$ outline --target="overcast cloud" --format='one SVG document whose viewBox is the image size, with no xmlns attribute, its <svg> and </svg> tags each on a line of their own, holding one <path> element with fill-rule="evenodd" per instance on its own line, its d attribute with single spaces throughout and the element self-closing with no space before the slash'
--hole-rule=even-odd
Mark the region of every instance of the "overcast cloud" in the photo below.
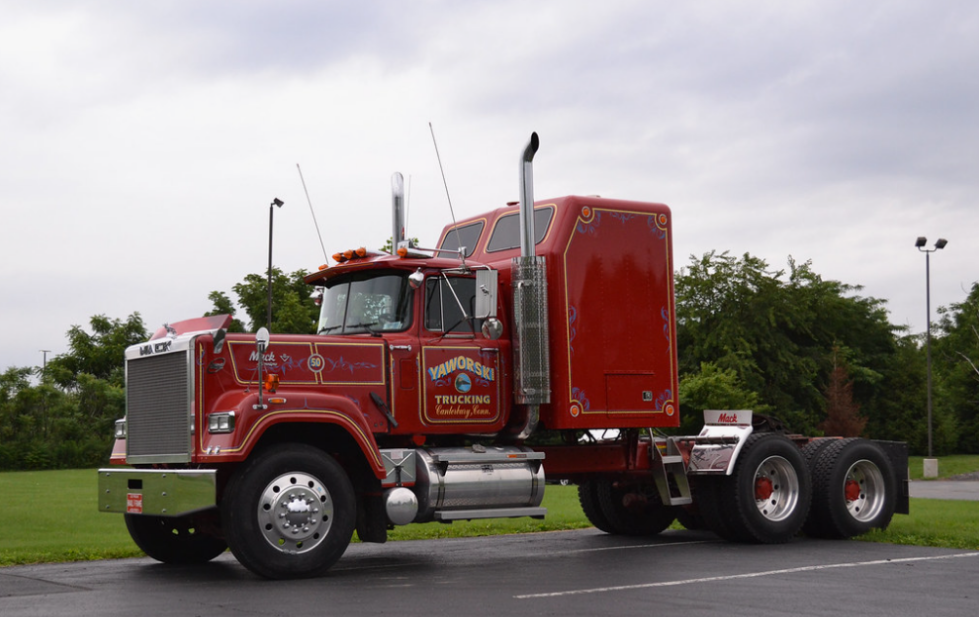
<svg viewBox="0 0 979 617">
<path fill-rule="evenodd" d="M 518 156 L 533 130 L 541 136 L 534 172 L 538 199 L 581 193 L 667 203 L 674 211 L 675 258 L 679 266 L 709 250 L 749 252 L 782 269 L 790 255 L 827 278 L 865 287 L 861 294 L 886 299 L 892 322 L 920 333 L 925 325 L 925 258 L 913 248 L 916 236 L 949 239 L 947 248 L 932 257 L 932 308 L 962 301 L 979 272 L 979 5 L 973 2 L 691 2 L 538 0 L 534 2 L 283 1 L 47 2 L 0 0 L 0 195 L 4 231 L 0 251 L 0 368 L 41 364 L 40 348 L 65 353 L 67 328 L 100 313 L 119 319 L 140 311 L 149 329 L 208 311 L 207 296 L 267 267 L 268 206 L 274 196 L 287 202 L 275 217 L 275 264 L 287 271 L 315 269 L 324 260 L 295 165 L 301 164 L 328 252 L 359 246 L 379 247 L 389 235 L 390 174 L 399 170 L 411 179 L 409 233 L 432 245 L 449 214 L 427 122 L 434 125 L 457 218 L 466 217 L 518 198 Z"/>
</svg>

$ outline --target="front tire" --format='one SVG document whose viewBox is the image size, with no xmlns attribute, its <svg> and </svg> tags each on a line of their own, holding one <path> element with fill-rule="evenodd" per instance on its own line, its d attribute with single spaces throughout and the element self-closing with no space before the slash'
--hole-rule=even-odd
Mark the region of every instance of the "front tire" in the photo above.
<svg viewBox="0 0 979 617">
<path fill-rule="evenodd" d="M 150 557 L 164 563 L 185 565 L 206 563 L 227 550 L 227 544 L 219 538 L 202 531 L 202 526 L 206 526 L 206 521 L 199 517 L 171 517 L 147 515 L 124 514 L 127 528 L 135 544 Z"/>
<path fill-rule="evenodd" d="M 302 444 L 284 444 L 268 450 L 239 468 L 228 487 L 222 507 L 223 528 L 233 555 L 249 570 L 266 578 L 277 579 L 314 577 L 325 573 L 342 555 L 349 544 L 355 527 L 356 511 L 354 490 L 345 472 L 332 457 L 318 449 Z"/>
</svg>

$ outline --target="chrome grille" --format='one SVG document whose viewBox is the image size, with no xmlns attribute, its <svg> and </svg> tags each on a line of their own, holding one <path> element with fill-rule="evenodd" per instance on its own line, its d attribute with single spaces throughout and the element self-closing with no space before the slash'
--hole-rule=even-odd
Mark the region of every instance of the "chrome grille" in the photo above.
<svg viewBox="0 0 979 617">
<path fill-rule="evenodd" d="M 127 461 L 131 463 L 186 462 L 190 460 L 191 431 L 190 394 L 191 383 L 187 350 L 129 360 L 127 364 Z"/>
</svg>

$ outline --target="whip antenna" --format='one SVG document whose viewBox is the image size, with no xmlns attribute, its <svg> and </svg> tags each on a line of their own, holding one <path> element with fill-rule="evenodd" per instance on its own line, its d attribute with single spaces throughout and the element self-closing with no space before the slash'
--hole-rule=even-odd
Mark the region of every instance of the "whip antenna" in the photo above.
<svg viewBox="0 0 979 617">
<path fill-rule="evenodd" d="M 428 122 L 435 150 L 446 193 L 452 219 L 457 242 L 457 246 L 459 249 L 459 255 L 463 265 L 465 265 L 465 251 L 463 250 L 461 238 L 453 209 L 445 175 L 441 160 L 433 127 L 431 122 Z"/>
<path fill-rule="evenodd" d="M 310 209 L 314 224 L 323 252 L 325 263 L 329 264 L 329 258 L 328 258 L 313 208 L 303 176 L 300 165 L 297 163 L 297 169 L 299 173 L 301 181 L 307 200 Z"/>
</svg>

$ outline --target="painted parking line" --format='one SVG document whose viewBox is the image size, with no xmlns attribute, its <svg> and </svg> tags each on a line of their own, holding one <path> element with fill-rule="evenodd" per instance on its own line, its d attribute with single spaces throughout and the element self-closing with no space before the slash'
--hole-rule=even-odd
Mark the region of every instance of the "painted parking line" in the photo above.
<svg viewBox="0 0 979 617">
<path fill-rule="evenodd" d="M 722 543 L 718 540 L 697 540 L 695 541 L 663 542 L 649 544 L 635 545 L 629 545 L 567 550 L 553 551 L 538 553 L 533 557 L 545 557 L 558 556 L 572 554 L 625 550 L 661 548 L 699 544 L 714 543 Z"/>
<path fill-rule="evenodd" d="M 975 557 L 979 557 L 979 551 L 974 552 L 935 556 L 876 560 L 870 561 L 804 566 L 793 568 L 731 575 L 629 585 L 583 589 L 556 592 L 516 595 L 514 599 L 535 599 L 610 592 L 665 587 L 763 577 L 777 575 L 798 573 L 832 569 L 862 567 L 891 564 L 943 560 Z"/>
</svg>

